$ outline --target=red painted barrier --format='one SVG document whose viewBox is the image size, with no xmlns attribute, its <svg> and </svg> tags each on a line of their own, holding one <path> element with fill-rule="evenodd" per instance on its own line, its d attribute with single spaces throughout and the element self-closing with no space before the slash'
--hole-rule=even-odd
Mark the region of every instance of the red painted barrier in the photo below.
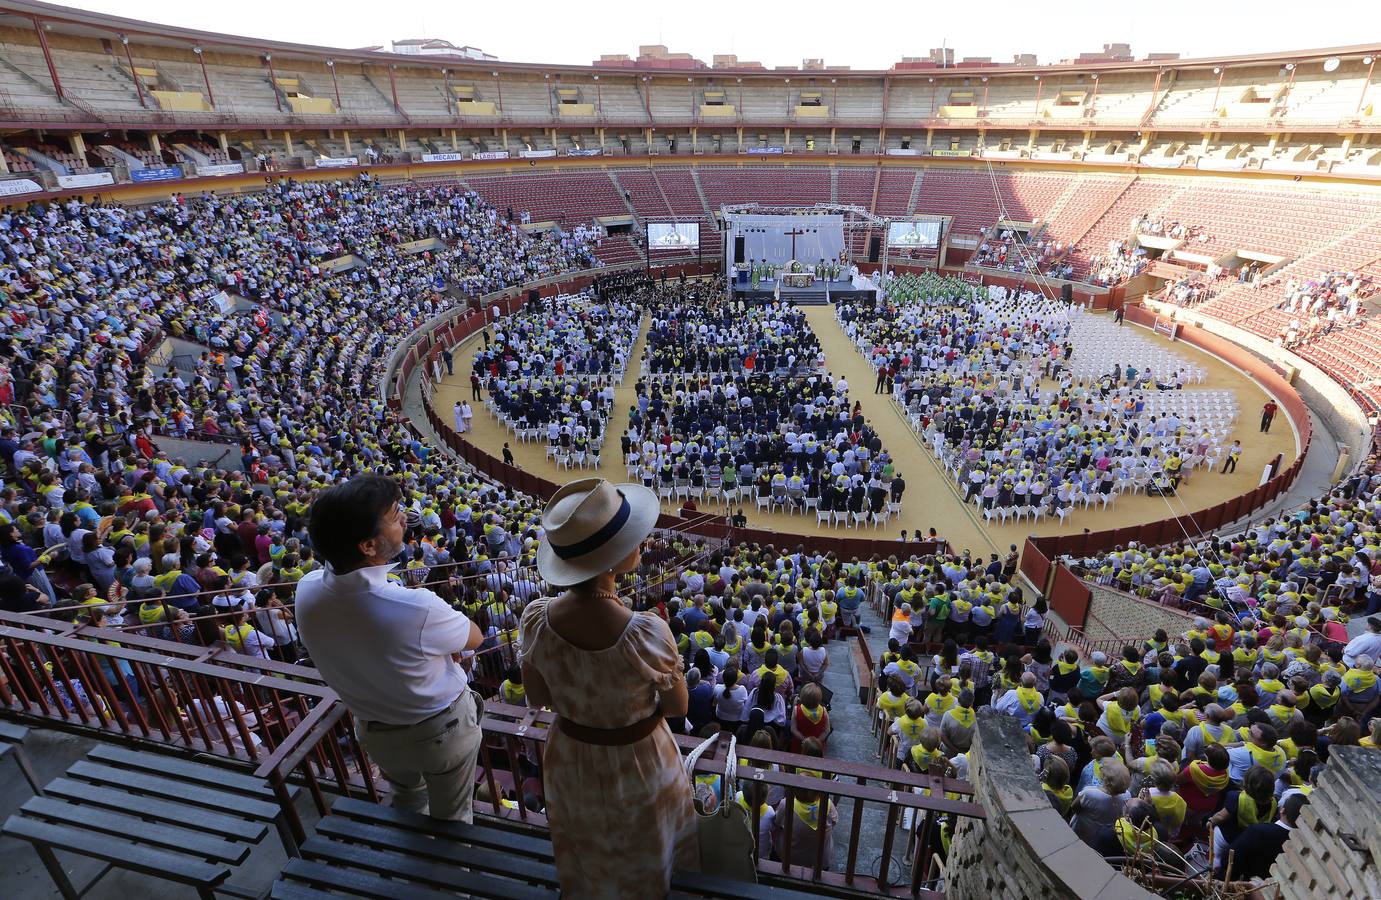
<svg viewBox="0 0 1381 900">
<path fill-rule="evenodd" d="M 1049 596 L 1050 609 L 1056 614 L 1069 626 L 1083 627 L 1087 620 L 1089 607 L 1091 603 L 1091 591 L 1085 583 L 1071 572 L 1067 567 L 1061 565 L 1056 568 Z"/>
</svg>

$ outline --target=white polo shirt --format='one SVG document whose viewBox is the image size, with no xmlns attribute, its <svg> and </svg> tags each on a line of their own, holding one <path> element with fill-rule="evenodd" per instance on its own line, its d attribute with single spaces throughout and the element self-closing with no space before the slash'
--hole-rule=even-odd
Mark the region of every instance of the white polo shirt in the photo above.
<svg viewBox="0 0 1381 900">
<path fill-rule="evenodd" d="M 295 616 L 301 638 L 317 668 L 356 718 L 396 725 L 411 725 L 445 709 L 468 687 L 467 674 L 451 656 L 464 650 L 472 623 L 429 589 L 403 587 L 386 579 L 394 564 L 359 569 L 338 577 L 328 567 L 308 573 L 297 585 Z"/>
</svg>

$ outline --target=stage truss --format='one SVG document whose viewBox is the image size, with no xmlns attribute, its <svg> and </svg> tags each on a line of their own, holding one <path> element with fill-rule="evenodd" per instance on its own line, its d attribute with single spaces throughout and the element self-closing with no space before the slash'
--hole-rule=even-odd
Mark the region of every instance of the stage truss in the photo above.
<svg viewBox="0 0 1381 900">
<path fill-rule="evenodd" d="M 856 263 L 855 254 L 867 255 L 867 237 L 877 231 L 881 244 L 881 271 L 886 274 L 889 266 L 890 244 L 889 239 L 890 225 L 894 222 L 927 221 L 941 221 L 943 227 L 941 244 L 936 249 L 937 260 L 943 257 L 952 223 L 952 216 L 919 214 L 895 217 L 879 216 L 860 206 L 834 203 L 823 203 L 787 205 L 752 202 L 748 203 L 721 205 L 718 225 L 722 233 L 726 229 L 727 216 L 751 214 L 803 216 L 816 215 L 842 215 L 844 220 L 843 231 L 845 239 L 846 263 Z M 726 239 L 723 251 L 727 262 L 732 251 Z M 860 250 L 855 245 L 854 237 L 864 235 Z"/>
</svg>

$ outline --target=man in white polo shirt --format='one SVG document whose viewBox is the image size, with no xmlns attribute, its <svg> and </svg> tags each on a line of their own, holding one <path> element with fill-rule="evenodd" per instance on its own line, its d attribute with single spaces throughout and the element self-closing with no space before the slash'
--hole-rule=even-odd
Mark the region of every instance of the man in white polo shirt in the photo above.
<svg viewBox="0 0 1381 900">
<path fill-rule="evenodd" d="M 318 494 L 310 512 L 309 531 L 313 547 L 328 564 L 302 578 L 296 592 L 296 622 L 314 664 L 354 715 L 360 740 L 391 786 L 393 806 L 442 818 L 471 822 L 474 774 L 481 737 L 477 699 L 459 662 L 461 653 L 479 646 L 483 634 L 430 589 L 405 587 L 386 578 L 403 546 L 407 523 L 398 484 L 385 476 L 366 475 Z"/>
</svg>

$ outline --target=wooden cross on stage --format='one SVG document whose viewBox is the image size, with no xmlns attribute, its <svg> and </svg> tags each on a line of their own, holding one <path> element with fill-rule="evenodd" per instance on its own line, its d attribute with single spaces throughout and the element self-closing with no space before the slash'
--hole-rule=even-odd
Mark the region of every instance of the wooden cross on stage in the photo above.
<svg viewBox="0 0 1381 900">
<path fill-rule="evenodd" d="M 790 237 L 792 242 L 791 259 L 793 261 L 797 260 L 796 251 L 796 237 L 800 235 L 804 235 L 806 232 L 802 230 L 793 229 L 782 233 Z"/>
</svg>

